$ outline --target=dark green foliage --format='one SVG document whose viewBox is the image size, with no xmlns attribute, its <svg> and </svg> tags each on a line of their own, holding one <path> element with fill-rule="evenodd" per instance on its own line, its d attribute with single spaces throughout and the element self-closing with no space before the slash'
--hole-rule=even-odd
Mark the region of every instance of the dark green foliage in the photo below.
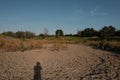
<svg viewBox="0 0 120 80">
<path fill-rule="evenodd" d="M 31 38 L 35 37 L 35 33 L 29 32 L 31 31 L 26 31 L 25 34 L 26 38 Z"/>
<path fill-rule="evenodd" d="M 104 27 L 99 31 L 94 30 L 94 28 L 87 28 L 82 31 L 78 31 L 77 34 L 77 36 L 86 37 L 91 37 L 95 36 L 102 37 L 109 37 L 116 36 L 120 36 L 120 30 L 118 30 L 116 31 L 115 27 L 111 26 L 106 26 Z"/>
<path fill-rule="evenodd" d="M 116 36 L 120 36 L 120 30 L 117 30 L 115 33 Z"/>
<path fill-rule="evenodd" d="M 120 30 L 118 30 L 116 31 L 115 27 L 111 26 L 104 26 L 101 30 L 97 31 L 93 28 L 87 28 L 83 30 L 77 31 L 77 34 L 65 34 L 65 36 L 69 36 L 80 37 L 99 37 L 103 38 L 116 36 L 120 36 Z M 18 38 L 24 38 L 22 39 L 28 38 L 32 38 L 36 37 L 35 33 L 28 31 L 24 31 L 26 32 L 22 31 L 13 32 L 11 31 L 7 31 L 9 32 L 4 32 L 0 34 L 2 35 Z M 59 37 L 64 35 L 63 30 L 59 29 L 56 30 L 55 35 L 52 35 L 48 34 L 49 32 L 47 28 L 45 28 L 42 34 L 38 35 L 39 37 L 43 38 L 55 36 L 58 38 L 59 38 Z"/>
<path fill-rule="evenodd" d="M 19 38 L 31 38 L 35 37 L 35 34 L 29 31 L 23 32 L 24 31 L 20 31 L 16 32 L 16 37 Z"/>
<path fill-rule="evenodd" d="M 74 36 L 71 34 L 66 34 L 63 36 Z"/>
<path fill-rule="evenodd" d="M 19 31 L 15 33 L 10 31 L 6 32 L 1 33 L 1 35 L 10 36 L 10 37 L 21 38 L 31 38 L 35 37 L 35 34 L 29 31 L 23 32 L 24 31 Z"/>
<path fill-rule="evenodd" d="M 15 37 L 16 35 L 14 32 L 10 31 L 6 32 L 1 33 L 1 35 L 10 36 L 11 37 Z"/>
<path fill-rule="evenodd" d="M 40 37 L 44 37 L 44 34 L 39 34 L 38 36 Z"/>
<path fill-rule="evenodd" d="M 64 35 L 63 31 L 60 29 L 56 30 L 55 34 L 56 32 L 56 37 L 59 38 L 59 37 Z"/>
<path fill-rule="evenodd" d="M 17 31 L 19 32 L 16 32 L 16 37 L 19 38 L 25 38 L 25 32 L 21 31 Z"/>
<path fill-rule="evenodd" d="M 47 36 L 45 38 L 45 35 L 41 33 L 40 35 L 39 33 L 38 37 L 41 39 L 45 39 Z"/>
<path fill-rule="evenodd" d="M 84 37 L 89 37 L 96 36 L 97 31 L 92 28 L 86 28 L 86 30 L 85 28 L 83 32 L 82 30 L 81 33 L 78 34 Z"/>
<path fill-rule="evenodd" d="M 82 31 L 78 31 L 77 34 L 77 36 L 82 36 Z"/>
<path fill-rule="evenodd" d="M 100 36 L 103 37 L 108 37 L 116 35 L 115 34 L 115 27 L 111 26 L 106 27 L 108 26 L 106 26 L 104 27 L 100 30 Z"/>
</svg>

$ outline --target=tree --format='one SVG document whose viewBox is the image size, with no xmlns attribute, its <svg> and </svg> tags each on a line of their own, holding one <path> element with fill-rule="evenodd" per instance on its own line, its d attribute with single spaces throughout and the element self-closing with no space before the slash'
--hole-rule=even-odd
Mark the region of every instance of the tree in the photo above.
<svg viewBox="0 0 120 80">
<path fill-rule="evenodd" d="M 1 35 L 3 35 L 11 37 L 15 37 L 16 36 L 14 32 L 10 31 L 6 32 L 1 33 Z"/>
<path fill-rule="evenodd" d="M 108 26 L 106 26 L 104 27 L 100 30 L 100 36 L 103 37 L 108 37 L 116 35 L 115 34 L 115 27 L 111 26 L 106 27 Z"/>
<path fill-rule="evenodd" d="M 35 33 L 28 31 L 26 31 L 25 34 L 26 38 L 31 38 L 35 37 Z"/>
<path fill-rule="evenodd" d="M 38 36 L 40 37 L 44 37 L 44 34 L 40 33 Z"/>
<path fill-rule="evenodd" d="M 120 30 L 118 30 L 115 32 L 115 36 L 120 36 Z"/>
<path fill-rule="evenodd" d="M 58 29 L 58 31 L 57 29 L 55 33 L 57 38 L 59 38 L 59 37 L 64 35 L 63 31 L 60 29 Z"/>
<path fill-rule="evenodd" d="M 44 36 L 45 39 L 47 37 L 49 32 L 47 28 L 45 28 L 43 32 Z"/>
<path fill-rule="evenodd" d="M 81 36 L 82 35 L 82 31 L 78 30 L 80 31 L 77 31 L 77 36 Z"/>
<path fill-rule="evenodd" d="M 97 31 L 92 28 L 88 28 L 84 29 L 81 33 L 80 32 L 81 36 L 85 37 L 89 37 L 96 36 Z"/>
<path fill-rule="evenodd" d="M 23 39 L 27 38 L 31 38 L 35 37 L 35 33 L 33 33 L 29 31 L 24 32 L 22 31 L 17 31 L 16 33 L 16 37 L 19 38 L 23 38 Z"/>
<path fill-rule="evenodd" d="M 66 34 L 63 36 L 73 36 L 71 33 L 70 34 Z"/>
<path fill-rule="evenodd" d="M 16 33 L 16 37 L 19 38 L 25 38 L 26 37 L 25 32 L 21 31 L 17 31 Z"/>
</svg>

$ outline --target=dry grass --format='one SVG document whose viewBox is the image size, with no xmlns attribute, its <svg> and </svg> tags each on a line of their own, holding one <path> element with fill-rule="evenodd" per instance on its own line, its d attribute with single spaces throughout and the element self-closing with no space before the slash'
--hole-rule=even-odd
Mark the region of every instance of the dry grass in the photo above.
<svg viewBox="0 0 120 80">
<path fill-rule="evenodd" d="M 87 41 L 87 44 L 96 48 L 97 48 L 110 51 L 120 52 L 120 42 L 118 41 L 111 41 L 104 40 L 100 41 Z"/>
<path fill-rule="evenodd" d="M 40 40 L 30 39 L 22 40 L 14 38 L 6 37 L 1 36 L 0 39 L 0 50 L 3 51 L 23 51 L 27 50 L 34 49 L 42 48 L 43 45 L 41 41 Z"/>
<path fill-rule="evenodd" d="M 54 51 L 58 51 L 62 49 L 63 50 L 67 50 L 68 48 L 67 44 L 57 43 L 57 42 L 53 44 L 52 49 Z"/>
<path fill-rule="evenodd" d="M 104 49 L 102 50 L 107 50 L 111 51 L 120 52 L 120 42 L 118 41 L 113 41 L 115 40 L 110 41 L 106 40 L 96 40 L 98 41 L 91 40 L 93 41 L 82 38 L 66 37 L 58 38 L 60 39 L 53 37 L 54 38 L 40 39 L 27 39 L 23 40 L 9 37 L 1 36 L 0 37 L 0 50 L 3 51 L 22 51 L 22 52 L 26 50 L 36 49 L 40 49 L 43 48 L 43 45 L 48 44 L 53 44 L 52 49 L 54 50 L 67 49 L 67 44 L 74 44 L 85 43 L 91 46 L 94 46 L 95 48 Z"/>
<path fill-rule="evenodd" d="M 22 51 L 22 52 L 26 50 L 36 49 L 40 49 L 43 48 L 43 45 L 48 44 L 53 44 L 52 49 L 54 50 L 67 49 L 67 45 L 66 44 L 67 40 L 63 40 L 59 39 L 60 40 L 56 39 L 50 39 L 52 40 L 46 39 L 27 39 L 23 40 L 9 37 L 1 36 L 0 37 L 0 50 L 3 51 Z"/>
<path fill-rule="evenodd" d="M 0 50 L 5 51 L 17 51 L 19 49 L 21 41 L 18 39 L 14 39 L 9 37 L 5 37 L 1 36 L 0 39 Z"/>
</svg>

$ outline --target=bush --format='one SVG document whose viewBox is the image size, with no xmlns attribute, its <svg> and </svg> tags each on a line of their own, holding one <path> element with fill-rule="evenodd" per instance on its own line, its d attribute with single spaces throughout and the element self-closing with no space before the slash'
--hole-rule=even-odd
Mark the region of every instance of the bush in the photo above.
<svg viewBox="0 0 120 80">
<path fill-rule="evenodd" d="M 120 42 L 115 41 L 111 41 L 103 40 L 101 41 L 88 41 L 87 44 L 89 44 L 89 45 L 94 47 L 97 48 L 105 50 L 112 51 L 120 53 Z"/>
<path fill-rule="evenodd" d="M 115 34 L 115 27 L 111 26 L 106 27 L 108 26 L 106 26 L 104 27 L 100 30 L 100 36 L 103 37 L 108 37 L 116 35 Z"/>
</svg>

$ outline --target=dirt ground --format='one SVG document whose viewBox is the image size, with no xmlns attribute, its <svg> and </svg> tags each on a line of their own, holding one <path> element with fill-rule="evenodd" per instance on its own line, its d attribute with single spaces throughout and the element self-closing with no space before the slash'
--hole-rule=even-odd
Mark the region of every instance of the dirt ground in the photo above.
<svg viewBox="0 0 120 80">
<path fill-rule="evenodd" d="M 69 44 L 67 48 L 65 49 L 55 49 L 54 50 L 53 45 L 45 45 L 42 49 L 32 50 L 21 52 L 20 51 L 16 52 L 0 52 L 0 80 L 33 80 L 34 71 L 33 68 L 38 60 L 41 64 L 42 68 L 41 74 L 42 78 L 42 80 L 120 80 L 120 55 L 113 54 L 113 53 L 96 49 L 91 48 L 91 47 L 80 44 L 81 45 L 75 45 Z"/>
</svg>

